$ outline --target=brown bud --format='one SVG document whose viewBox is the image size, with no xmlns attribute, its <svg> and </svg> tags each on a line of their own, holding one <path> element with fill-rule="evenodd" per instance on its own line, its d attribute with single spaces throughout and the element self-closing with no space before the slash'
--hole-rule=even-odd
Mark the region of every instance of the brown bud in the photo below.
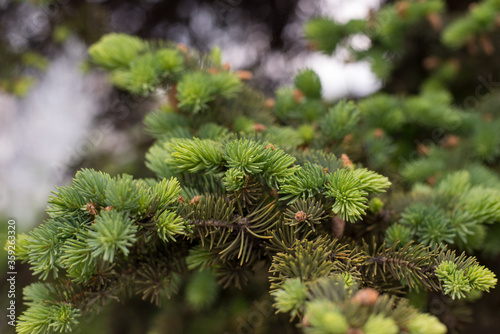
<svg viewBox="0 0 500 334">
<path fill-rule="evenodd" d="M 295 220 L 298 222 L 303 222 L 307 220 L 307 214 L 303 211 L 298 211 L 295 215 Z"/>
<path fill-rule="evenodd" d="M 406 17 L 410 6 L 410 2 L 408 1 L 400 1 L 396 3 L 395 6 L 397 13 L 401 18 L 405 18 Z"/>
<path fill-rule="evenodd" d="M 381 138 L 385 135 L 385 131 L 381 128 L 378 128 L 374 129 L 374 137 L 377 138 Z"/>
<path fill-rule="evenodd" d="M 427 156 L 430 152 L 430 147 L 424 144 L 420 143 L 417 145 L 417 150 L 420 155 Z"/>
<path fill-rule="evenodd" d="M 432 70 L 439 66 L 441 62 L 441 60 L 439 57 L 435 56 L 430 56 L 423 59 L 423 67 L 427 70 Z"/>
<path fill-rule="evenodd" d="M 293 95 L 293 97 L 296 103 L 301 103 L 305 97 L 304 93 L 300 90 L 298 89 L 294 89 L 292 93 Z"/>
<path fill-rule="evenodd" d="M 218 72 L 218 70 L 216 68 L 212 67 L 211 67 L 207 69 L 208 73 L 213 74 L 217 74 Z"/>
<path fill-rule="evenodd" d="M 274 145 L 270 144 L 269 144 L 264 148 L 267 149 L 271 149 L 271 151 L 274 151 L 275 149 Z"/>
<path fill-rule="evenodd" d="M 451 149 L 456 147 L 459 145 L 460 141 L 460 137 L 459 137 L 455 135 L 447 135 L 442 141 L 441 143 L 440 143 L 443 148 Z"/>
<path fill-rule="evenodd" d="M 176 46 L 177 49 L 182 52 L 186 54 L 188 53 L 188 47 L 184 44 L 180 43 L 179 42 Z"/>
<path fill-rule="evenodd" d="M 353 164 L 351 160 L 349 158 L 344 152 L 341 156 L 341 159 L 343 163 L 343 167 L 347 167 L 351 169 L 353 168 Z"/>
<path fill-rule="evenodd" d="M 362 329 L 356 328 L 349 328 L 349 329 L 346 334 L 364 334 L 364 331 Z"/>
<path fill-rule="evenodd" d="M 307 316 L 304 316 L 302 320 L 302 324 L 305 326 L 310 326 L 310 323 Z"/>
<path fill-rule="evenodd" d="M 428 182 L 426 183 L 432 186 L 435 185 L 436 181 L 437 180 L 435 176 L 429 176 L 426 181 Z"/>
<path fill-rule="evenodd" d="M 481 47 L 485 53 L 486 55 L 491 56 L 494 54 L 495 50 L 493 43 L 491 41 L 487 35 L 483 34 L 482 34 L 479 39 L 479 42 Z"/>
<path fill-rule="evenodd" d="M 266 130 L 266 126 L 263 124 L 259 123 L 255 123 L 253 126 L 253 130 L 257 132 L 262 132 Z"/>
<path fill-rule="evenodd" d="M 379 292 L 372 288 L 365 288 L 361 290 L 360 290 L 352 297 L 351 301 L 354 303 L 358 303 L 364 306 L 371 306 L 375 304 L 378 299 L 379 295 Z"/>
<path fill-rule="evenodd" d="M 198 204 L 200 200 L 200 196 L 196 195 L 198 196 L 193 197 L 190 202 L 192 204 Z"/>
<path fill-rule="evenodd" d="M 230 70 L 231 66 L 229 63 L 226 63 L 222 65 L 222 68 L 226 71 Z"/>
<path fill-rule="evenodd" d="M 275 105 L 275 100 L 271 98 L 269 98 L 265 101 L 264 105 L 266 109 L 270 109 L 274 107 Z"/>
<path fill-rule="evenodd" d="M 305 94 L 299 89 L 295 88 L 292 93 L 294 99 L 296 103 L 300 103 L 304 100 L 305 96 Z"/>
<path fill-rule="evenodd" d="M 348 134 L 344 136 L 343 141 L 344 144 L 348 144 L 352 142 L 353 136 L 352 134 Z"/>
<path fill-rule="evenodd" d="M 88 202 L 86 205 L 86 210 L 89 214 L 94 215 L 96 215 L 97 214 L 96 203 Z"/>
<path fill-rule="evenodd" d="M 241 80 L 246 81 L 244 80 L 249 80 L 253 78 L 253 76 L 252 72 L 243 70 L 239 70 L 241 71 L 237 71 L 236 73 L 240 79 Z"/>
<path fill-rule="evenodd" d="M 426 16 L 427 20 L 436 32 L 441 30 L 443 25 L 441 17 L 438 13 L 431 13 Z"/>
<path fill-rule="evenodd" d="M 110 211 L 114 209 L 114 207 L 112 206 L 107 206 L 103 209 L 106 211 Z"/>
<path fill-rule="evenodd" d="M 178 202 L 183 203 L 186 201 L 184 199 L 180 194 L 177 200 Z"/>
</svg>

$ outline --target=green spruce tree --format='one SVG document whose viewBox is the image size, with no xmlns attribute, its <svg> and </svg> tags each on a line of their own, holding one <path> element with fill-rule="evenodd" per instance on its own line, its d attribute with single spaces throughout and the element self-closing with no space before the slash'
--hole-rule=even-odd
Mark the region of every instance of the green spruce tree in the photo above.
<svg viewBox="0 0 500 334">
<path fill-rule="evenodd" d="M 426 301 L 436 294 L 459 306 L 496 286 L 496 274 L 464 252 L 482 251 L 497 254 L 500 250 L 494 240 L 500 233 L 500 180 L 497 171 L 500 142 L 497 119 L 482 109 L 458 108 L 448 84 L 461 73 L 451 55 L 477 39 L 488 54 L 488 33 L 496 32 L 498 1 L 483 1 L 460 18 L 447 11 L 443 0 L 389 2 L 366 20 L 353 20 L 341 25 L 325 17 L 307 22 L 304 33 L 316 50 L 332 54 L 339 46 L 349 47 L 349 36 L 363 32 L 373 41 L 367 50 L 350 49 L 354 57 L 371 61 L 373 71 L 387 82 L 388 90 L 359 100 L 323 101 L 319 75 L 307 68 L 297 74 L 293 86 L 279 88 L 270 98 L 246 83 L 251 73 L 231 70 L 221 62 L 220 49 L 204 55 L 180 45 L 147 41 L 123 34 L 108 34 L 88 50 L 93 62 L 108 71 L 115 86 L 139 96 L 161 96 L 165 102 L 144 119 L 145 129 L 155 140 L 144 160 L 156 177 L 143 179 L 124 174 L 116 176 L 86 168 L 78 172 L 70 185 L 55 189 L 47 210 L 50 219 L 18 239 L 18 255 L 41 278 L 23 291 L 28 309 L 19 318 L 17 333 L 68 333 L 111 301 L 138 296 L 159 306 L 162 301 L 185 289 L 187 302 L 198 310 L 215 302 L 217 289 L 243 288 L 260 267 L 268 272 L 269 291 L 276 313 L 285 313 L 302 333 L 438 334 L 457 329 L 452 321 L 426 312 Z M 438 53 L 450 59 L 428 59 L 429 73 L 415 92 L 412 83 L 397 94 L 390 80 L 404 63 L 405 40 L 421 26 L 436 30 Z"/>
</svg>

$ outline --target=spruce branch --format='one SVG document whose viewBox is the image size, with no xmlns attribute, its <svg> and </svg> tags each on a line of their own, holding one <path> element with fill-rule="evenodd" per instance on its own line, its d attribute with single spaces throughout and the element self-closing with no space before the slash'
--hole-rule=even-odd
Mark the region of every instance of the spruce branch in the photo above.
<svg viewBox="0 0 500 334">
<path fill-rule="evenodd" d="M 209 75 L 201 72 L 195 72 L 184 76 L 180 81 L 177 87 L 177 97 L 179 101 L 178 107 L 184 110 L 189 111 L 196 114 L 207 109 L 208 107 L 208 103 L 215 99 L 215 91 L 209 79 Z"/>
<path fill-rule="evenodd" d="M 292 320 L 301 313 L 303 312 L 304 304 L 306 300 L 306 296 L 307 288 L 306 284 L 298 278 L 292 278 L 294 279 L 289 279 L 284 282 L 281 288 L 274 291 L 270 294 L 277 300 L 273 307 L 277 308 L 278 312 L 289 313 Z"/>
<path fill-rule="evenodd" d="M 297 169 L 292 177 L 284 179 L 280 186 L 278 193 L 281 194 L 285 194 L 280 199 L 284 201 L 289 201 L 288 204 L 295 202 L 299 198 L 306 200 L 313 197 L 317 194 L 320 193 L 326 182 L 326 176 L 322 167 L 318 165 L 308 163 L 303 167 Z"/>
<path fill-rule="evenodd" d="M 212 172 L 218 169 L 222 163 L 221 148 L 216 142 L 209 140 L 204 140 L 195 138 L 191 140 L 178 140 L 174 142 L 171 148 L 171 160 L 170 164 L 174 165 L 181 171 L 185 170 L 193 173 L 198 172 L 203 170 Z"/>
<path fill-rule="evenodd" d="M 265 162 L 265 148 L 255 142 L 247 140 L 241 140 L 239 141 L 231 141 L 226 147 L 224 153 L 224 159 L 227 161 L 228 167 L 237 169 L 248 174 L 256 174 L 262 172 Z"/>
<path fill-rule="evenodd" d="M 147 166 L 158 178 L 136 179 L 126 174 L 115 177 L 89 169 L 79 171 L 70 185 L 58 188 L 49 199 L 48 220 L 27 234 L 19 236 L 18 255 L 44 281 L 52 275 L 55 280 L 31 285 L 24 291 L 28 310 L 19 317 L 19 333 L 73 332 L 80 316 L 94 313 L 111 300 L 120 300 L 133 293 L 157 305 L 179 291 L 190 270 L 200 269 L 186 288 L 189 305 L 200 309 L 215 302 L 216 285 L 243 287 L 259 267 L 268 268 L 271 292 L 276 310 L 298 320 L 304 333 L 444 333 L 447 329 L 434 317 L 409 306 L 403 295 L 417 290 L 437 292 L 460 300 L 496 286 L 496 275 L 473 258 L 448 249 L 445 244 L 462 249 L 481 249 L 485 240 L 494 240 L 500 209 L 499 176 L 480 161 L 493 165 L 499 155 L 497 121 L 487 122 L 452 105 L 454 96 L 443 87 L 456 71 L 449 66 L 437 69 L 418 95 L 396 97 L 381 93 L 355 102 L 347 101 L 332 103 L 321 99 L 322 89 L 318 74 L 306 69 L 295 77 L 294 86 L 278 88 L 271 99 L 243 82 L 244 78 L 222 66 L 220 50 L 213 49 L 209 56 L 160 42 L 149 42 L 122 34 L 110 34 L 90 48 L 93 62 L 111 71 L 115 85 L 135 95 L 163 95 L 168 102 L 145 118 L 146 131 L 156 139 L 146 156 Z M 387 54 L 402 49 L 406 30 L 427 19 L 432 23 L 445 8 L 442 0 L 388 3 L 367 19 L 338 23 L 326 18 L 312 19 L 305 28 L 312 47 L 331 54 L 338 46 L 346 46 L 356 59 L 369 59 L 373 72 L 386 79 L 399 64 Z M 479 33 L 492 27 L 493 18 L 489 10 L 496 7 L 488 0 L 471 10 L 465 21 L 446 27 L 441 37 L 447 45 L 461 46 L 459 32 Z M 423 137 L 437 127 L 446 131 L 443 142 L 417 147 L 422 157 L 408 163 L 401 160 L 401 153 L 412 149 L 416 133 Z M 382 194 L 392 185 L 388 178 L 371 170 L 375 168 L 398 182 L 402 178 L 414 185 L 405 196 Z M 347 42 L 349 37 L 363 31 L 373 41 L 366 51 L 355 50 Z M 349 221 L 343 233 L 336 233 L 331 221 Z M 355 162 L 366 162 L 368 169 L 352 163 L 345 153 Z M 368 239 L 358 239 L 360 228 Z M 201 278 L 207 278 L 207 285 L 200 288 Z"/>
<path fill-rule="evenodd" d="M 133 225 L 133 221 L 125 215 L 115 210 L 104 212 L 98 217 L 96 219 L 89 232 L 87 242 L 88 246 L 92 252 L 92 257 L 102 257 L 103 260 L 112 262 L 116 252 L 119 250 L 123 255 L 127 256 L 129 252 L 129 248 L 136 240 L 135 235 L 137 231 L 137 227 Z"/>
<path fill-rule="evenodd" d="M 353 222 L 357 219 L 360 219 L 365 212 L 364 210 L 368 207 L 365 203 L 367 202 L 367 197 L 368 193 L 364 190 L 362 184 L 352 171 L 345 169 L 339 169 L 334 174 L 329 176 L 328 182 L 326 186 L 327 190 L 327 197 L 331 197 L 335 198 L 335 202 L 332 208 L 333 212 L 339 215 L 343 220 Z"/>
<path fill-rule="evenodd" d="M 141 39 L 124 34 L 115 34 L 106 35 L 100 39 L 100 41 L 89 48 L 89 53 L 95 62 L 101 66 L 111 69 L 115 69 L 128 66 L 138 55 L 146 49 L 146 44 Z"/>
<path fill-rule="evenodd" d="M 300 91 L 304 93 L 307 98 L 316 99 L 320 99 L 322 92 L 322 87 L 321 82 L 319 77 L 312 69 L 306 69 L 299 72 L 295 77 L 294 81 L 295 85 Z"/>
<path fill-rule="evenodd" d="M 330 108 L 322 124 L 322 130 L 325 135 L 335 141 L 341 140 L 344 136 L 351 132 L 356 125 L 360 119 L 360 113 L 356 106 L 351 102 L 341 101 L 332 108 Z"/>
<path fill-rule="evenodd" d="M 177 113 L 171 108 L 164 108 L 152 112 L 147 115 L 144 120 L 145 127 L 145 131 L 149 134 L 159 139 L 165 136 L 172 131 L 177 128 L 188 128 L 189 124 L 189 120 L 183 115 Z"/>
<path fill-rule="evenodd" d="M 325 222 L 326 218 L 324 208 L 321 202 L 316 202 L 313 198 L 306 201 L 299 199 L 288 207 L 285 213 L 285 224 L 292 226 L 297 226 L 296 232 L 298 232 L 302 229 L 310 228 L 314 233 L 316 231 L 315 226 Z"/>
</svg>

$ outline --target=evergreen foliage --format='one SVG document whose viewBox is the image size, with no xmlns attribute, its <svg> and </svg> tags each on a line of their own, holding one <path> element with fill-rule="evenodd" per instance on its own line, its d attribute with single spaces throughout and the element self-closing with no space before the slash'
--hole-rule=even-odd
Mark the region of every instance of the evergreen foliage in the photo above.
<svg viewBox="0 0 500 334">
<path fill-rule="evenodd" d="M 74 331 L 81 317 L 90 316 L 106 303 L 135 294 L 156 304 L 185 288 L 188 302 L 195 310 L 209 307 L 217 299 L 217 286 L 242 288 L 260 265 L 268 269 L 271 294 L 276 312 L 287 313 L 304 333 L 446 333 L 445 321 L 408 304 L 407 297 L 414 293 L 435 294 L 463 300 L 494 287 L 498 283 L 494 273 L 464 252 L 473 250 L 500 251 L 486 245 L 500 222 L 500 178 L 490 166 L 498 160 L 498 122 L 484 122 L 478 114 L 452 106 L 453 98 L 437 76 L 422 86 L 420 94 L 396 96 L 380 93 L 359 101 L 323 102 L 322 89 L 317 74 L 308 68 L 296 76 L 293 87 L 280 87 L 271 100 L 245 83 L 248 74 L 231 71 L 220 62 L 220 52 L 215 48 L 208 56 L 167 43 L 151 43 L 124 34 L 109 34 L 89 49 L 93 62 L 110 71 L 115 85 L 135 95 L 164 94 L 168 101 L 145 118 L 146 131 L 156 139 L 146 156 L 146 166 L 156 175 L 156 179 L 137 179 L 127 174 L 115 176 L 85 168 L 76 174 L 71 186 L 59 187 L 49 199 L 48 218 L 41 226 L 18 238 L 18 258 L 28 263 L 41 280 L 24 289 L 27 311 L 19 318 L 18 333 L 68 333 Z M 405 30 L 422 20 L 445 10 L 443 1 L 435 0 L 414 2 L 402 1 L 385 5 L 368 20 L 353 20 L 342 25 L 323 17 L 308 22 L 304 32 L 315 48 L 331 54 L 347 37 L 365 29 L 374 44 L 366 51 L 352 52 L 360 59 L 370 59 L 375 73 L 387 78 L 395 63 L 384 58 L 384 52 L 402 49 Z M 491 28 L 490 11 L 496 1 L 484 1 L 463 20 L 474 21 L 474 29 L 465 29 L 472 35 Z M 448 45 L 459 48 L 463 34 L 455 36 L 463 24 L 459 19 L 445 28 L 441 39 Z M 429 135 L 436 126 L 446 134 L 439 143 L 415 143 L 415 134 Z M 418 152 L 416 159 L 405 159 L 412 152 Z"/>
</svg>

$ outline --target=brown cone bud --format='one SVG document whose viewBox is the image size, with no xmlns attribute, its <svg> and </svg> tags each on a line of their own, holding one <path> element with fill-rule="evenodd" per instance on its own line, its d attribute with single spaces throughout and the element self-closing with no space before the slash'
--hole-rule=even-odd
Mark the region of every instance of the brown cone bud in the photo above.
<svg viewBox="0 0 500 334">
<path fill-rule="evenodd" d="M 307 220 L 307 214 L 303 211 L 298 211 L 295 215 L 295 220 L 298 222 L 303 222 Z"/>
<path fill-rule="evenodd" d="M 253 126 L 253 130 L 257 132 L 262 132 L 266 130 L 266 126 L 263 124 L 259 123 L 255 123 Z"/>
<path fill-rule="evenodd" d="M 96 203 L 88 202 L 86 205 L 86 210 L 89 214 L 94 215 L 96 215 L 97 214 Z"/>
<path fill-rule="evenodd" d="M 265 102 L 264 106 L 265 106 L 266 109 L 270 109 L 274 107 L 275 103 L 275 100 L 271 98 L 268 98 Z"/>
<path fill-rule="evenodd" d="M 200 200 L 200 196 L 196 195 L 198 196 L 193 197 L 190 202 L 192 204 L 198 204 Z"/>
<path fill-rule="evenodd" d="M 343 167 L 347 167 L 351 169 L 353 168 L 353 164 L 351 160 L 349 158 L 344 152 L 341 156 L 341 159 L 343 163 Z"/>
<path fill-rule="evenodd" d="M 296 103 L 301 103 L 305 97 L 304 93 L 300 90 L 298 89 L 294 89 L 293 92 L 293 97 Z"/>
<path fill-rule="evenodd" d="M 491 56 L 495 53 L 495 49 L 493 44 L 488 36 L 484 34 L 482 34 L 479 39 L 479 42 L 481 47 L 485 53 L 486 55 Z"/>
<path fill-rule="evenodd" d="M 106 206 L 104 209 L 104 211 L 110 211 L 114 209 L 114 207 L 112 206 Z"/>
<path fill-rule="evenodd" d="M 375 304 L 379 297 L 379 292 L 372 288 L 364 288 L 356 293 L 352 298 L 351 301 L 354 303 L 358 303 L 364 306 L 371 306 Z"/>
<path fill-rule="evenodd" d="M 266 149 L 270 149 L 272 151 L 276 150 L 275 149 L 274 145 L 270 144 L 269 144 L 264 148 Z"/>
<path fill-rule="evenodd" d="M 441 146 L 444 148 L 450 149 L 454 148 L 458 146 L 460 142 L 460 137 L 459 137 L 455 135 L 447 135 L 441 143 Z"/>
<path fill-rule="evenodd" d="M 241 71 L 237 71 L 236 73 L 240 79 L 241 80 L 243 81 L 252 79 L 253 77 L 253 76 L 252 72 L 243 70 L 239 70 Z"/>
<path fill-rule="evenodd" d="M 429 146 L 419 143 L 417 146 L 417 150 L 420 155 L 426 156 L 430 153 L 430 149 Z"/>
<path fill-rule="evenodd" d="M 423 67 L 427 70 L 432 70 L 439 66 L 441 62 L 441 60 L 439 57 L 435 56 L 430 56 L 423 59 Z"/>
<path fill-rule="evenodd" d="M 178 50 L 186 54 L 188 53 L 188 47 L 184 44 L 180 43 L 179 42 L 176 46 Z"/>
<path fill-rule="evenodd" d="M 396 3 L 395 6 L 397 13 L 401 18 L 405 18 L 406 17 L 410 6 L 410 2 L 408 1 L 400 1 Z"/>
<path fill-rule="evenodd" d="M 356 328 L 349 328 L 349 329 L 346 334 L 364 334 L 364 331 L 362 329 Z"/>
<path fill-rule="evenodd" d="M 353 137 L 353 135 L 352 134 L 348 134 L 344 136 L 343 141 L 344 144 L 348 144 L 352 141 Z"/>
<path fill-rule="evenodd" d="M 437 180 L 435 176 L 429 176 L 426 181 L 428 182 L 426 183 L 432 186 L 435 185 L 436 181 Z"/>
<path fill-rule="evenodd" d="M 211 67 L 207 69 L 208 73 L 213 74 L 217 74 L 218 72 L 218 70 L 216 68 L 212 67 Z"/>
<path fill-rule="evenodd" d="M 429 13 L 426 18 L 434 30 L 435 31 L 440 31 L 442 28 L 443 23 L 442 22 L 441 16 L 437 13 Z"/>
<path fill-rule="evenodd" d="M 374 134 L 375 138 L 381 138 L 385 135 L 385 131 L 381 128 L 377 128 L 374 130 Z"/>
</svg>

